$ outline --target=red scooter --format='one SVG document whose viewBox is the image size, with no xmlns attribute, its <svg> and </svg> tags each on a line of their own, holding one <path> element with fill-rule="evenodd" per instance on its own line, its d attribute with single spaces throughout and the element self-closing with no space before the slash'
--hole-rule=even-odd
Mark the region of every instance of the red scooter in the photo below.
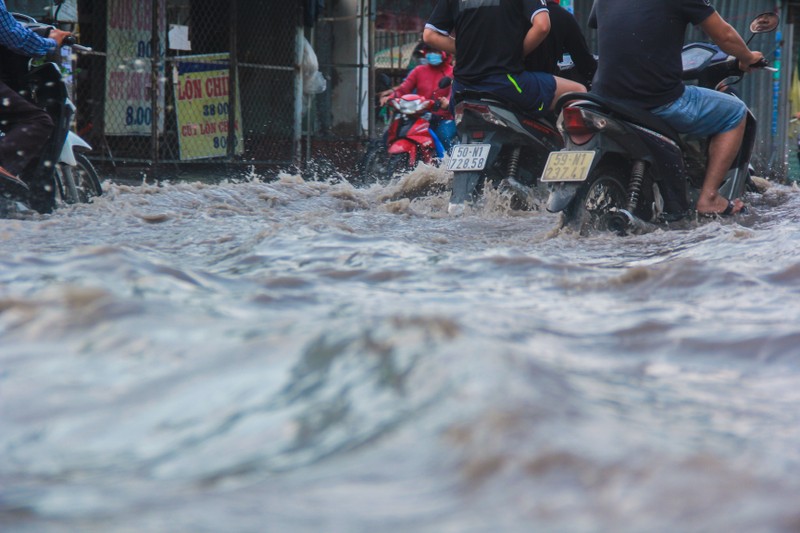
<svg viewBox="0 0 800 533">
<path fill-rule="evenodd" d="M 387 151 L 390 156 L 390 160 L 395 159 L 397 170 L 408 169 L 413 169 L 419 161 L 430 164 L 436 156 L 442 158 L 444 154 L 441 142 L 431 128 L 430 120 L 435 101 L 412 93 L 403 96 L 391 99 L 387 103 L 396 113 L 389 127 L 387 135 Z"/>
<path fill-rule="evenodd" d="M 434 100 L 415 94 L 409 94 L 387 100 L 386 106 L 392 111 L 393 116 L 383 140 L 373 143 L 369 148 L 361 163 L 360 173 L 362 181 L 367 183 L 391 179 L 397 173 L 413 170 L 419 162 L 431 164 L 445 156 L 445 142 L 448 146 L 455 135 L 455 123 L 451 120 L 440 121 L 439 132 L 452 130 L 452 134 L 446 133 L 447 139 L 441 139 L 431 126 L 431 118 L 438 105 L 438 96 L 449 96 L 451 78 L 443 78 L 439 89 L 434 95 Z"/>
</svg>

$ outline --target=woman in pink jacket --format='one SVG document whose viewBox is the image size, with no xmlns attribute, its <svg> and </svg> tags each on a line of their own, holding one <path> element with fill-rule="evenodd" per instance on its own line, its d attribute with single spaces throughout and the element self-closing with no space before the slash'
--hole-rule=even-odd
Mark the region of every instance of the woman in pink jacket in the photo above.
<svg viewBox="0 0 800 533">
<path fill-rule="evenodd" d="M 403 82 L 394 88 L 380 93 L 380 103 L 383 107 L 390 98 L 400 97 L 406 94 L 414 93 L 432 100 L 438 104 L 432 112 L 431 126 L 445 146 L 445 149 L 449 147 L 451 138 L 455 135 L 455 127 L 449 107 L 450 95 L 450 84 L 443 88 L 439 86 L 441 80 L 446 77 L 453 79 L 453 68 L 449 54 L 429 47 L 424 49 L 424 61 L 410 72 Z"/>
</svg>

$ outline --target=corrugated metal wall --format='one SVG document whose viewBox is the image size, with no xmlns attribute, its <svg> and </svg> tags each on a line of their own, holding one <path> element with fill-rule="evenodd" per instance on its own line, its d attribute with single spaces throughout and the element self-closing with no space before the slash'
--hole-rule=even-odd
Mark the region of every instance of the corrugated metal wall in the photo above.
<svg viewBox="0 0 800 533">
<path fill-rule="evenodd" d="M 778 12 L 782 19 L 777 32 L 755 36 L 750 44 L 752 49 L 761 51 L 771 60 L 779 61 L 780 71 L 774 75 L 765 71 L 746 76 L 740 86 L 741 95 L 753 111 L 759 122 L 759 131 L 753 163 L 758 173 L 779 179 L 785 179 L 788 167 L 787 155 L 793 152 L 793 144 L 788 137 L 790 107 L 788 98 L 795 61 L 793 55 L 794 45 L 794 27 L 789 23 L 787 3 L 773 0 L 712 0 L 713 4 L 722 17 L 735 27 L 746 40 L 749 36 L 748 25 L 757 14 L 769 11 Z M 589 30 L 586 24 L 593 0 L 573 0 L 575 15 L 582 26 L 591 47 L 596 51 L 596 30 Z M 701 30 L 692 28 L 687 34 L 687 42 L 707 40 Z"/>
<path fill-rule="evenodd" d="M 775 0 L 715 0 L 714 5 L 723 17 L 747 40 L 751 35 L 748 28 L 753 18 L 760 13 L 771 11 L 777 11 L 781 17 L 781 24 L 776 32 L 754 36 L 750 44 L 751 49 L 762 51 L 770 61 L 774 61 L 780 70 L 774 74 L 764 71 L 745 76 L 741 84 L 741 96 L 748 104 L 759 122 L 758 137 L 753 165 L 760 174 L 781 179 L 786 176 L 788 162 L 787 157 L 791 149 L 787 136 L 790 111 L 788 97 L 790 89 L 794 63 L 792 59 L 793 41 L 793 26 L 788 23 L 788 7 L 777 7 Z M 704 34 L 695 28 L 689 35 L 690 40 L 704 39 Z"/>
</svg>

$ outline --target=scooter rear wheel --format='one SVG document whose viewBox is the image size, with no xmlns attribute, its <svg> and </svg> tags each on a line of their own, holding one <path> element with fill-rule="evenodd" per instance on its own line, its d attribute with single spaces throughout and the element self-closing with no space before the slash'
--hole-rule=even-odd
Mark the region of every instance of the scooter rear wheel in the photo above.
<svg viewBox="0 0 800 533">
<path fill-rule="evenodd" d="M 627 190 L 622 172 L 613 168 L 601 167 L 589 176 L 586 182 L 579 190 L 571 205 L 565 213 L 564 225 L 579 233 L 583 234 L 592 229 L 608 229 L 603 226 L 608 215 L 617 209 L 623 209 L 627 202 Z"/>
</svg>

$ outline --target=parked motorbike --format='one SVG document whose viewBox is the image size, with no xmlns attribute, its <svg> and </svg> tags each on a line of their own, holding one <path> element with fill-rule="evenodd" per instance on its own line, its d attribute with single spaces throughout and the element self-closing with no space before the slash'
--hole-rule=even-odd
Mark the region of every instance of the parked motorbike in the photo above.
<svg viewBox="0 0 800 533">
<path fill-rule="evenodd" d="M 562 224 L 582 233 L 592 227 L 621 234 L 651 230 L 659 224 L 675 221 L 690 215 L 699 195 L 706 171 L 708 139 L 690 139 L 680 135 L 663 120 L 628 103 L 605 98 L 592 93 L 582 94 L 565 94 L 556 105 L 560 112 L 557 125 L 564 136 L 565 148 L 551 154 L 543 170 L 541 179 L 550 189 L 547 205 L 548 212 L 562 212 Z M 684 46 L 682 54 L 684 71 L 683 78 L 688 83 L 733 93 L 731 87 L 743 78 L 737 60 L 711 44 L 696 42 Z M 744 138 L 738 154 L 720 189 L 720 194 L 729 199 L 740 198 L 748 189 L 751 171 L 750 160 L 756 137 L 756 119 L 748 109 Z M 749 27 L 752 34 L 775 31 L 779 21 L 775 13 L 765 13 L 757 17 Z M 772 69 L 764 61 L 753 67 Z"/>
<path fill-rule="evenodd" d="M 563 148 L 564 142 L 555 125 L 555 116 L 532 116 L 489 93 L 470 91 L 460 91 L 454 95 L 456 99 L 455 116 L 459 144 L 454 146 L 446 168 L 454 172 L 452 191 L 447 212 L 457 215 L 463 212 L 466 205 L 476 201 L 485 184 L 502 187 L 511 194 L 513 209 L 528 209 L 536 205 L 533 188 L 542 172 L 549 153 Z"/>
<path fill-rule="evenodd" d="M 399 172 L 413 170 L 419 162 L 434 164 L 443 158 L 454 137 L 454 126 L 451 121 L 441 121 L 439 128 L 432 128 L 433 112 L 438 110 L 439 105 L 436 99 L 440 96 L 449 95 L 452 78 L 446 77 L 439 82 L 439 89 L 432 100 L 416 94 L 409 94 L 389 99 L 386 104 L 392 111 L 393 117 L 386 132 L 385 139 L 377 142 L 370 146 L 361 164 L 361 180 L 365 182 L 378 180 L 382 181 L 390 179 Z M 444 138 L 437 134 L 437 129 Z"/>
<path fill-rule="evenodd" d="M 46 110 L 53 120 L 55 128 L 39 155 L 32 160 L 20 176 L 28 188 L 12 184 L 0 183 L 0 217 L 7 216 L 32 209 L 40 213 L 49 213 L 61 203 L 91 202 L 91 198 L 102 195 L 102 187 L 96 171 L 84 152 L 91 150 L 91 146 L 70 129 L 73 115 L 76 109 L 68 95 L 67 86 L 59 66 L 55 62 L 34 63 L 32 58 L 0 47 L 0 63 L 3 67 L 3 81 L 32 102 Z M 14 18 L 39 35 L 46 37 L 54 27 L 39 22 L 25 14 L 13 13 Z M 74 37 L 70 36 L 65 39 L 63 44 L 77 51 L 88 51 L 92 49 L 76 44 Z"/>
</svg>

